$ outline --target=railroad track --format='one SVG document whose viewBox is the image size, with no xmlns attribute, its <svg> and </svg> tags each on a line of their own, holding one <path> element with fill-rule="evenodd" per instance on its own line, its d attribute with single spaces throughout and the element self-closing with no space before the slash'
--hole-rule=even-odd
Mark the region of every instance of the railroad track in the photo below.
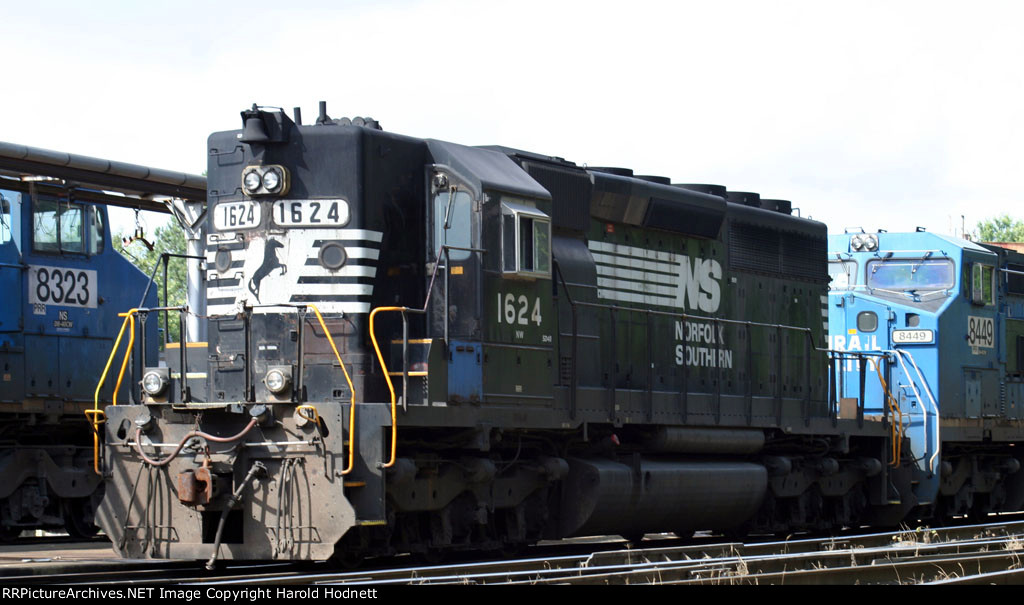
<svg viewBox="0 0 1024 605">
<path fill-rule="evenodd" d="M 410 557 L 397 557 L 360 570 L 341 571 L 327 564 L 228 564 L 214 572 L 205 572 L 198 563 L 138 561 L 82 563 L 64 568 L 0 570 L 0 582 L 22 584 L 153 585 L 171 583 L 201 584 L 210 587 L 235 585 L 316 584 L 386 585 L 418 584 L 774 584 L 1024 583 L 1024 520 L 945 528 L 928 528 L 862 535 L 740 543 L 696 543 L 677 540 L 648 540 L 633 549 L 618 541 L 547 545 L 528 550 L 528 556 L 516 559 L 423 566 L 410 564 Z"/>
</svg>

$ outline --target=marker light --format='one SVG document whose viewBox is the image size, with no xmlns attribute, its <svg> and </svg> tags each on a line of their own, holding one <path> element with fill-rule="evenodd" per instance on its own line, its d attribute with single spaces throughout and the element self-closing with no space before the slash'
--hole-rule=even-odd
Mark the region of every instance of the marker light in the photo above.
<svg viewBox="0 0 1024 605">
<path fill-rule="evenodd" d="M 142 385 L 145 392 L 151 396 L 156 396 L 162 393 L 167 388 L 167 380 L 157 371 L 147 371 L 142 378 Z"/>
<path fill-rule="evenodd" d="M 279 394 L 283 392 L 288 388 L 290 381 L 290 376 L 284 371 L 282 369 L 274 368 L 267 373 L 264 381 L 267 387 L 272 393 Z"/>
</svg>

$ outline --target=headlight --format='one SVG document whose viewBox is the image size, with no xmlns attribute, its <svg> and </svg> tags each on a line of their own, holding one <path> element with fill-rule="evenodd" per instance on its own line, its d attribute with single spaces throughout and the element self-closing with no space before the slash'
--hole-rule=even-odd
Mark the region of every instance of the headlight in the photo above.
<svg viewBox="0 0 1024 605">
<path fill-rule="evenodd" d="M 263 184 L 265 189 L 269 192 L 273 193 L 277 191 L 281 184 L 281 174 L 277 169 L 271 168 L 263 176 Z"/>
<path fill-rule="evenodd" d="M 244 189 L 250 194 L 257 192 L 260 188 L 262 184 L 260 176 L 255 170 L 253 170 L 246 173 L 243 178 Z"/>
<path fill-rule="evenodd" d="M 864 241 L 861 235 L 855 235 L 850 239 L 851 248 L 856 251 L 860 251 L 864 245 Z"/>
<path fill-rule="evenodd" d="M 279 394 L 283 392 L 289 387 L 290 381 L 290 372 L 280 368 L 272 368 L 266 375 L 264 381 L 267 387 L 272 393 Z"/>
<path fill-rule="evenodd" d="M 252 165 L 245 168 L 242 173 L 242 186 L 245 193 L 250 196 L 282 196 L 287 194 L 290 187 L 289 171 L 282 165 Z"/>
<path fill-rule="evenodd" d="M 151 396 L 156 396 L 162 393 L 167 388 L 167 379 L 158 371 L 152 370 L 146 372 L 142 379 L 142 385 L 145 392 Z"/>
<path fill-rule="evenodd" d="M 867 235 L 864 239 L 864 248 L 868 251 L 875 251 L 878 247 L 878 240 L 876 236 L 872 235 Z"/>
</svg>

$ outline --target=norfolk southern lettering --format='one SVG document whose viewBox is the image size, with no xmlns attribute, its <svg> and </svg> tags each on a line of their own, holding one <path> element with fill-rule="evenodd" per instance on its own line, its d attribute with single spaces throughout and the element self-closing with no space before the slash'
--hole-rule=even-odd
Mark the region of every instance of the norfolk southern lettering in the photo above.
<svg viewBox="0 0 1024 605">
<path fill-rule="evenodd" d="M 689 321 L 675 321 L 675 339 L 686 343 L 677 344 L 675 348 L 675 364 L 697 367 L 726 368 L 730 370 L 733 366 L 733 351 L 726 348 L 725 339 L 725 326 L 720 324 L 716 327 L 713 322 Z"/>
</svg>

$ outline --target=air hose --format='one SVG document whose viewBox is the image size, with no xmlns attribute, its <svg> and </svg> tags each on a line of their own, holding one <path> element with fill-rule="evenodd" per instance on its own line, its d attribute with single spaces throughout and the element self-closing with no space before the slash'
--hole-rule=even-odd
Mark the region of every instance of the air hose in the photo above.
<svg viewBox="0 0 1024 605">
<path fill-rule="evenodd" d="M 219 552 L 225 526 L 228 515 L 231 510 L 241 499 L 242 493 L 250 481 L 257 475 L 265 475 L 267 468 L 261 461 L 255 461 L 241 483 L 231 496 L 221 514 L 216 532 L 212 556 L 206 564 L 206 569 L 212 571 L 215 567 Z"/>
</svg>

